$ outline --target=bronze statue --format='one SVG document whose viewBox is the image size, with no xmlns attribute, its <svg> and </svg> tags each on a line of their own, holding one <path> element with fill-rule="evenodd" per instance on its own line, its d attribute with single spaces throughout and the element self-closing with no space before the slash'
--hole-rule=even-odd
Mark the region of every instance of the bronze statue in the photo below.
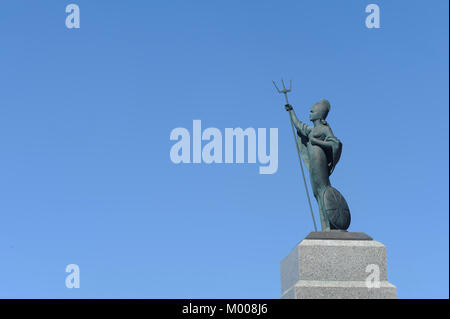
<svg viewBox="0 0 450 319">
<path fill-rule="evenodd" d="M 297 140 L 299 150 L 302 159 L 309 171 L 312 189 L 319 206 L 322 231 L 328 231 L 332 229 L 346 230 L 350 224 L 350 214 L 348 206 L 344 198 L 336 189 L 331 186 L 329 178 L 340 158 L 342 148 L 342 144 L 334 135 L 326 120 L 328 114 L 331 106 L 327 100 L 323 99 L 312 106 L 310 114 L 310 120 L 315 124 L 311 127 L 299 120 L 290 104 L 286 104 L 285 108 L 289 112 L 298 135 Z"/>
<path fill-rule="evenodd" d="M 327 100 L 323 99 L 312 106 L 309 120 L 313 122 L 313 126 L 309 126 L 298 119 L 292 107 L 289 103 L 287 97 L 287 92 L 291 91 L 292 83 L 289 89 L 286 89 L 283 82 L 283 90 L 276 89 L 285 95 L 286 99 L 285 109 L 290 113 L 291 123 L 296 130 L 296 142 L 299 155 L 305 164 L 310 174 L 310 180 L 314 196 L 318 202 L 322 231 L 339 230 L 345 231 L 349 227 L 351 219 L 349 208 L 343 196 L 336 189 L 331 186 L 329 178 L 340 158 L 342 150 L 342 143 L 334 135 L 329 125 L 326 121 L 327 116 L 330 110 L 330 104 Z M 307 190 L 308 202 L 309 200 L 309 194 Z M 303 174 L 303 166 L 301 165 L 302 172 Z M 312 214 L 311 203 L 310 206 Z"/>
</svg>

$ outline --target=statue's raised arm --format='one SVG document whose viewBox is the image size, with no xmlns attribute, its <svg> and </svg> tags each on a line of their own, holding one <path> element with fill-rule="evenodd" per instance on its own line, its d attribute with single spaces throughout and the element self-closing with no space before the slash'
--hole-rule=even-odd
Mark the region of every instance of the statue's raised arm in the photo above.
<svg viewBox="0 0 450 319">
<path fill-rule="evenodd" d="M 312 127 L 309 126 L 298 119 L 293 109 L 292 105 L 286 103 L 285 108 L 288 112 L 289 112 L 292 119 L 294 125 L 297 131 L 298 135 L 307 138 L 312 130 Z"/>
</svg>

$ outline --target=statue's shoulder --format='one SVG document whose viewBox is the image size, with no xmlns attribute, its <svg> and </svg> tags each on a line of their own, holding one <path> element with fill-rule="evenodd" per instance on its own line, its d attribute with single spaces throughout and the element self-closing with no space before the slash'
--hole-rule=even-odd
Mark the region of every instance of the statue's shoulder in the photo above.
<svg viewBox="0 0 450 319">
<path fill-rule="evenodd" d="M 314 136 L 327 136 L 333 135 L 333 133 L 331 129 L 328 125 L 319 125 L 321 126 L 311 127 L 311 132 L 313 135 Z"/>
<path fill-rule="evenodd" d="M 328 124 L 324 125 L 323 126 L 323 132 L 324 132 L 326 136 L 330 137 L 334 137 L 334 134 L 331 128 Z"/>
</svg>

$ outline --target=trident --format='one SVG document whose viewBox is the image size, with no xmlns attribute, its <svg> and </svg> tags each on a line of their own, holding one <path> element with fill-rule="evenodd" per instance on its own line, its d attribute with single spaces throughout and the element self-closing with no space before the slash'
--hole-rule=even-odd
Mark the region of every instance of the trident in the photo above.
<svg viewBox="0 0 450 319">
<path fill-rule="evenodd" d="M 291 112 L 290 113 L 290 121 L 294 139 L 296 145 L 299 161 L 303 179 L 305 187 L 307 198 L 315 230 L 317 233 L 317 228 L 316 223 L 314 217 L 312 206 L 306 181 L 303 167 L 301 159 L 300 150 L 298 145 L 297 138 L 295 132 L 293 120 Z M 279 94 L 284 94 L 286 102 L 286 104 L 289 104 L 288 99 L 287 93 L 292 91 L 292 80 L 290 80 L 290 82 L 289 89 L 286 89 L 283 79 L 281 79 L 281 81 L 283 89 L 281 90 L 279 89 L 274 81 L 272 81 Z"/>
</svg>

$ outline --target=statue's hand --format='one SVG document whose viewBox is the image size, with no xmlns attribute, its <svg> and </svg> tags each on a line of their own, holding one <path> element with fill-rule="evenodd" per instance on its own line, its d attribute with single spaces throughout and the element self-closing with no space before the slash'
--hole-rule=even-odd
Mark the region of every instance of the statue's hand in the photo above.
<svg viewBox="0 0 450 319">
<path fill-rule="evenodd" d="M 286 104 L 285 107 L 286 111 L 289 111 L 293 109 L 292 105 L 288 104 Z"/>
</svg>

